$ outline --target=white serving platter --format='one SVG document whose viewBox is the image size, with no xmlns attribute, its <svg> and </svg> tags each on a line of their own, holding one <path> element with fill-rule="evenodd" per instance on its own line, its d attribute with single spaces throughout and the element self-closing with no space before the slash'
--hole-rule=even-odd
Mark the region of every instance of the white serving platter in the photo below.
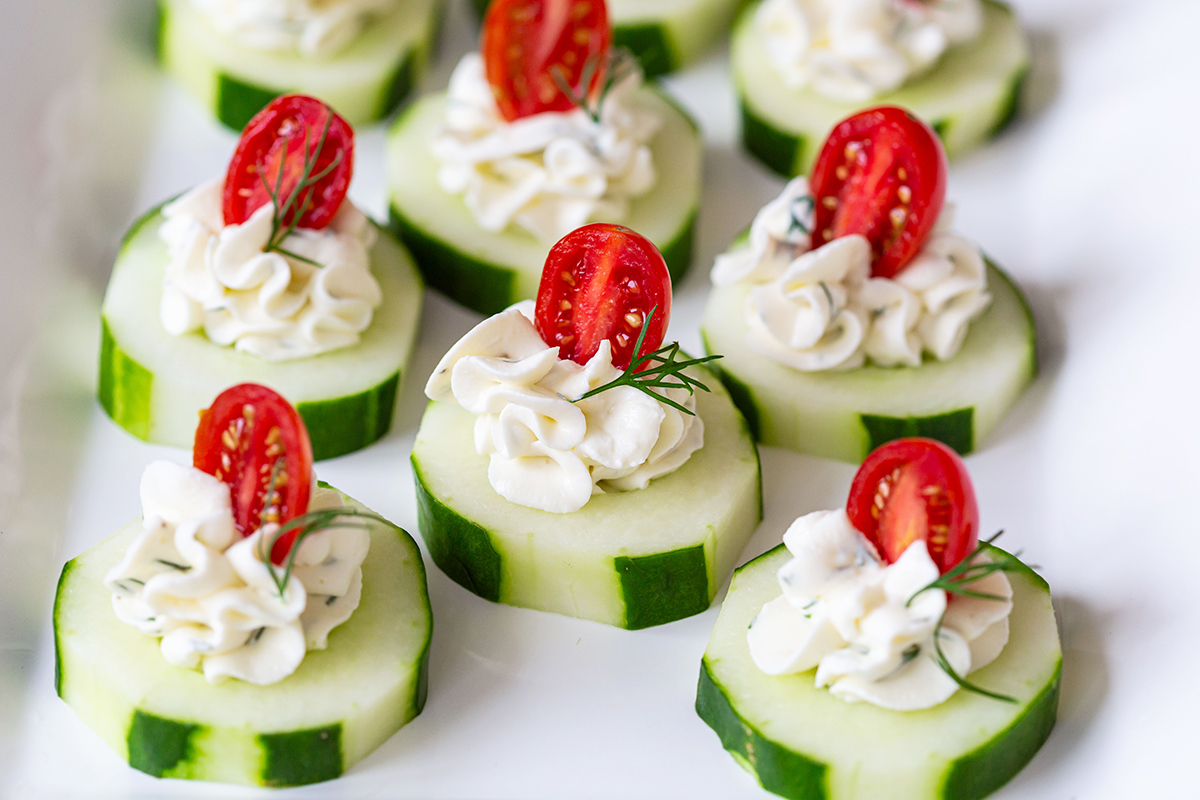
<svg viewBox="0 0 1200 800">
<path fill-rule="evenodd" d="M 1200 6 L 1193 0 L 1017 0 L 1038 46 L 1027 117 L 994 145 L 953 165 L 950 189 L 959 229 L 982 244 L 1027 290 L 1040 326 L 1043 374 L 983 450 L 969 459 L 987 529 L 1005 528 L 1006 542 L 1039 566 L 1054 590 L 1066 654 L 1059 726 L 1033 762 L 996 799 L 1200 798 L 1195 756 L 1200 695 L 1200 579 L 1198 428 L 1200 313 L 1198 101 Z M 55 697 L 49 613 L 60 565 L 138 514 L 137 485 L 144 464 L 161 457 L 187 461 L 187 453 L 136 442 L 108 420 L 94 401 L 99 301 L 119 236 L 140 211 L 222 170 L 235 140 L 156 71 L 144 42 L 150 2 L 0 0 L 0 130 L 5 142 L 0 190 L 0 422 L 0 797 L 263 797 L 267 791 L 150 778 L 127 767 Z M 700 657 L 719 608 L 677 623 L 638 632 L 488 603 L 452 583 L 427 560 L 435 619 L 429 701 L 423 714 L 340 780 L 284 793 L 304 798 L 767 798 L 692 710 Z M 667 83 L 696 116 L 709 139 L 697 261 L 678 291 L 672 334 L 693 350 L 712 259 L 782 185 L 736 148 L 736 106 L 722 52 Z M 421 383 L 439 357 L 478 317 L 431 293 L 393 433 L 364 452 L 319 464 L 318 473 L 416 534 L 415 503 L 408 456 L 424 403 Z M 772 547 L 796 515 L 843 504 L 854 467 L 766 448 L 763 454 L 766 518 L 741 561 Z M 375 214 L 383 214 L 382 131 L 361 131 L 353 199 Z M 474 38 L 474 24 L 461 1 L 452 10 L 440 60 L 423 88 L 439 88 Z"/>
</svg>

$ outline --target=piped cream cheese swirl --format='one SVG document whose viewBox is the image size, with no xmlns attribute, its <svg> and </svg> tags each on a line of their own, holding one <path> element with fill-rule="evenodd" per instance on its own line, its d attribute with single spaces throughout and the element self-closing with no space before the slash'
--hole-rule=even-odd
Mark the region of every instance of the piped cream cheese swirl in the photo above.
<svg viewBox="0 0 1200 800">
<path fill-rule="evenodd" d="M 714 285 L 749 284 L 744 313 L 749 347 L 761 355 L 801 371 L 848 369 L 861 366 L 868 360 L 880 366 L 920 366 L 924 352 L 941 361 L 954 357 L 962 346 L 972 321 L 982 314 L 991 303 L 984 257 L 970 241 L 950 232 L 954 209 L 947 203 L 935 227 L 916 257 L 894 279 L 870 277 L 872 250 L 866 239 L 856 235 L 837 238 L 812 251 L 813 200 L 805 177 L 792 180 L 781 195 L 759 211 L 751 227 L 748 247 L 737 247 L 717 257 L 712 274 Z"/>
<path fill-rule="evenodd" d="M 380 286 L 370 271 L 369 253 L 377 235 L 371 221 L 348 201 L 344 201 L 328 227 L 320 231 L 298 228 L 283 242 L 284 249 L 322 265 L 318 266 L 275 252 L 263 252 L 271 237 L 273 206 L 265 204 L 240 225 L 224 225 L 222 208 L 223 178 L 201 185 L 164 207 L 159 236 L 167 245 L 169 256 L 164 278 L 160 314 L 163 327 L 174 336 L 202 331 L 214 344 L 229 345 L 270 362 L 303 358 L 357 344 L 383 299 Z"/>
<path fill-rule="evenodd" d="M 764 605 L 746 634 L 751 657 L 762 672 L 773 675 L 796 674 L 816 669 L 815 685 L 848 702 L 866 702 L 900 712 L 930 708 L 948 700 L 960 687 L 938 664 L 933 639 L 940 619 L 938 646 L 958 675 L 966 675 L 996 660 L 1008 641 L 1012 586 L 1001 570 L 973 582 L 970 589 L 1002 600 L 957 595 L 951 603 L 943 589 L 922 590 L 940 576 L 923 540 L 914 542 L 892 565 L 883 564 L 868 541 L 851 524 L 844 510 L 814 512 L 796 520 L 783 537 L 792 558 L 777 572 L 782 595 Z"/>
<path fill-rule="evenodd" d="M 199 668 L 211 683 L 230 677 L 258 685 L 276 684 L 297 670 L 308 649 L 325 649 L 329 632 L 350 618 L 361 600 L 363 564 L 371 542 L 367 530 L 353 527 L 329 529 L 311 534 L 302 541 L 285 591 L 281 596 L 260 556 L 277 526 L 268 525 L 244 539 L 234 527 L 229 486 L 196 468 L 160 461 L 147 466 L 141 481 L 143 528 L 105 579 L 118 618 L 147 635 L 161 639 L 160 648 L 165 660 L 178 667 Z M 341 508 L 341 496 L 331 489 L 315 488 L 309 510 Z"/>
<path fill-rule="evenodd" d="M 620 222 L 627 216 L 631 200 L 649 192 L 658 181 L 649 144 L 662 123 L 657 116 L 632 100 L 643 84 L 640 71 L 634 70 L 609 89 L 600 106 L 598 121 L 581 109 L 564 112 L 544 112 L 508 122 L 500 115 L 485 75 L 483 59 L 475 52 L 465 55 L 451 75 L 445 119 L 431 143 L 431 152 L 439 164 L 437 182 L 446 193 L 461 195 L 481 229 L 497 233 L 514 224 L 550 245 L 571 231 L 591 221 Z"/>
<path fill-rule="evenodd" d="M 977 39 L 983 29 L 983 12 L 980 0 L 767 0 L 756 10 L 753 22 L 762 38 L 767 57 L 787 87 L 811 87 L 826 98 L 847 103 L 863 103 L 894 89 L 931 68 L 949 47 Z"/>
<path fill-rule="evenodd" d="M 532 322 L 534 303 L 526 300 L 488 319 L 467 333 L 442 359 L 426 385 L 426 394 L 431 400 L 456 403 L 476 416 L 474 431 L 476 452 L 489 456 L 488 482 L 509 502 L 554 513 L 568 513 L 582 508 L 595 493 L 644 489 L 651 480 L 679 469 L 703 444 L 704 422 L 656 400 L 635 388 L 622 385 L 577 402 L 572 400 L 619 377 L 623 372 L 612 365 L 609 341 L 603 342 L 595 356 L 584 365 L 558 358 L 558 348 L 546 345 Z M 694 412 L 696 399 L 683 390 L 668 389 L 665 396 Z"/>
<path fill-rule="evenodd" d="M 400 0 L 191 0 L 192 5 L 219 31 L 234 38 L 243 45 L 256 50 L 279 51 L 294 51 L 306 56 L 332 56 L 345 49 L 358 35 L 372 17 L 389 13 L 399 5 Z"/>
</svg>

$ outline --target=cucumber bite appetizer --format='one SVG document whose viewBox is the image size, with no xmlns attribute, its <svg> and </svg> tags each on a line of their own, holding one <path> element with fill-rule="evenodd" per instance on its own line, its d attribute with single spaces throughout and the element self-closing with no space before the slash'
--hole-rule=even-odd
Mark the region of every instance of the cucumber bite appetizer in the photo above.
<svg viewBox="0 0 1200 800">
<path fill-rule="evenodd" d="M 1034 319 L 1019 289 L 968 240 L 952 232 L 953 207 L 945 202 L 947 166 L 944 151 L 930 128 L 900 108 L 884 107 L 861 112 L 840 123 L 825 143 L 810 179 L 796 178 L 756 216 L 749 233 L 716 260 L 702 330 L 708 351 L 725 354 L 717 369 L 761 442 L 825 457 L 856 462 L 883 442 L 911 434 L 939 439 L 965 454 L 978 447 L 1037 374 Z"/>
<path fill-rule="evenodd" d="M 943 444 L 925 439 L 906 439 L 886 444 L 865 461 L 853 481 L 845 510 L 818 511 L 797 519 L 783 536 L 784 543 L 737 570 L 703 658 L 696 709 L 738 761 L 769 791 L 794 800 L 976 800 L 1001 787 L 1027 764 L 1049 736 L 1057 715 L 1062 655 L 1048 584 L 1017 558 L 978 538 L 979 515 L 971 481 L 961 460 Z"/>
<path fill-rule="evenodd" d="M 436 45 L 443 9 L 443 0 L 159 0 L 159 54 L 162 64 L 224 124 L 237 131 L 279 94 L 302 93 L 319 97 L 356 126 L 385 118 L 411 91 Z"/>
<path fill-rule="evenodd" d="M 703 55 L 725 36 L 742 4 L 742 0 L 608 0 L 613 23 L 613 40 L 615 45 L 627 49 L 638 61 L 647 77 L 655 77 L 687 66 Z M 472 0 L 480 19 L 486 16 L 491 0 Z"/>
<path fill-rule="evenodd" d="M 147 466 L 141 480 L 142 516 L 66 564 L 59 581 L 54 610 L 57 692 L 82 720 L 133 767 L 154 776 L 273 786 L 298 785 L 333 779 L 366 756 L 421 711 L 425 701 L 432 619 L 422 558 L 411 536 L 312 476 L 312 453 L 303 421 L 286 400 L 266 387 L 245 383 L 223 392 L 201 418 L 190 467 L 160 460 Z"/>
<path fill-rule="evenodd" d="M 483 30 L 481 52 L 466 54 L 451 76 L 448 93 L 426 96 L 407 109 L 392 127 L 387 141 L 388 179 L 393 226 L 414 255 L 429 284 L 468 307 L 489 315 L 535 296 L 548 249 L 560 238 L 588 222 L 621 223 L 638 230 L 657 245 L 676 280 L 690 264 L 701 181 L 702 142 L 693 121 L 656 88 L 644 83 L 639 67 L 623 51 L 613 52 L 606 6 L 602 0 L 497 0 L 490 7 Z"/>
<path fill-rule="evenodd" d="M 284 96 L 274 101 L 246 127 L 225 175 L 200 186 L 146 214 L 125 236 L 103 303 L 99 398 L 111 418 L 139 439 L 182 447 L 191 446 L 199 414 L 225 387 L 248 380 L 269 385 L 295 402 L 309 429 L 317 459 L 345 454 L 374 442 L 390 429 L 401 374 L 413 345 L 420 314 L 423 283 L 403 246 L 344 198 L 353 173 L 354 134 L 348 124 L 321 102 L 304 96 Z"/>
<path fill-rule="evenodd" d="M 662 345 L 671 311 L 671 281 L 661 254 L 647 238 L 617 225 L 593 224 L 572 232 L 550 250 L 536 301 L 524 301 L 480 323 L 442 358 L 425 389 L 431 399 L 411 454 L 418 495 L 419 527 L 434 561 L 450 578 L 488 600 L 594 620 L 632 630 L 664 623 L 705 611 L 761 519 L 761 475 L 754 442 L 734 404 L 704 364 L 716 358 L 689 359 L 676 344 Z"/>
<path fill-rule="evenodd" d="M 840 119 L 871 105 L 887 104 L 906 107 L 935 128 L 953 157 L 994 137 L 1015 118 L 1030 62 L 1030 48 L 1013 9 L 992 0 L 763 0 L 745 12 L 734 30 L 730 59 L 742 111 L 742 135 L 745 148 L 769 168 L 788 177 L 808 172 L 820 144 Z"/>
</svg>

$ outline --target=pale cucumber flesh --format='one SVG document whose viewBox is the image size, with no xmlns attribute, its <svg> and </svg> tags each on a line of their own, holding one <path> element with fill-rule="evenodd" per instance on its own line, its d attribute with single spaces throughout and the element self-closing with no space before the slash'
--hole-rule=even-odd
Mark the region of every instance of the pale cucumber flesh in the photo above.
<svg viewBox="0 0 1200 800">
<path fill-rule="evenodd" d="M 163 658 L 156 640 L 117 619 L 102 580 L 142 527 L 136 520 L 65 565 L 55 601 L 56 682 L 59 695 L 115 752 L 135 767 L 156 776 L 260 785 L 292 785 L 334 778 L 369 753 L 423 709 L 427 688 L 428 652 L 432 623 L 423 562 L 414 540 L 401 530 L 380 525 L 372 527 L 370 551 L 364 565 L 362 602 L 350 619 L 331 633 L 327 650 L 309 652 L 295 673 L 274 686 L 260 687 L 234 680 L 210 685 L 198 671 L 172 666 Z"/>
</svg>

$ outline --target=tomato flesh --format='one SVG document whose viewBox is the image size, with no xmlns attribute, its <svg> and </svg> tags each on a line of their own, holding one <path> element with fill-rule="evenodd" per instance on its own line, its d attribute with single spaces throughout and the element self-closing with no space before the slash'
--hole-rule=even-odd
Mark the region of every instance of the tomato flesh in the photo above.
<svg viewBox="0 0 1200 800">
<path fill-rule="evenodd" d="M 242 134 L 227 171 L 223 196 L 223 216 L 226 225 L 241 224 L 260 208 L 272 202 L 271 193 L 278 189 L 279 206 L 285 206 L 304 176 L 306 161 L 314 160 L 309 171 L 309 177 L 324 176 L 298 194 L 283 218 L 283 224 L 312 229 L 322 229 L 331 222 L 344 200 L 353 174 L 354 134 L 348 123 L 319 100 L 301 95 L 287 95 L 275 99 L 249 122 Z"/>
<path fill-rule="evenodd" d="M 307 429 L 295 408 L 280 395 L 267 387 L 255 384 L 239 384 L 221 393 L 210 408 L 202 412 L 194 443 L 193 462 L 195 467 L 224 481 L 230 486 L 235 525 L 242 536 L 249 536 L 266 523 L 284 524 L 306 511 L 310 500 L 313 457 Z M 284 562 L 298 534 L 294 530 L 279 538 L 272 547 L 271 559 L 276 565 Z"/>
<path fill-rule="evenodd" d="M 634 347 L 649 314 L 653 310 L 638 356 L 660 349 L 671 314 L 671 280 L 665 261 L 655 245 L 642 235 L 622 226 L 598 223 L 581 227 L 560 240 L 550 251 L 544 266 L 537 297 L 535 323 L 538 331 L 547 344 L 560 347 L 560 357 L 584 364 L 594 355 L 604 340 L 611 341 L 613 365 L 624 370 L 634 359 Z"/>
<path fill-rule="evenodd" d="M 945 151 L 933 129 L 897 106 L 865 110 L 840 122 L 827 139 L 814 166 L 810 182 L 815 202 L 813 248 L 843 236 L 858 234 L 867 238 L 873 249 L 872 276 L 887 278 L 895 276 L 917 255 L 935 225 L 944 205 L 948 167 Z"/>
<path fill-rule="evenodd" d="M 978 545 L 979 513 L 972 483 L 961 458 L 946 445 L 931 439 L 909 438 L 890 442 L 873 451 L 862 464 L 852 483 L 847 505 L 847 513 L 853 526 L 866 536 L 887 563 L 894 563 L 914 541 L 926 541 L 932 559 L 944 575 L 976 550 Z"/>
<path fill-rule="evenodd" d="M 611 30 L 604 0 L 492 0 L 484 20 L 481 48 L 487 77 L 501 115 L 509 121 L 547 111 L 569 111 L 577 104 L 563 89 L 563 84 L 580 97 L 594 98 L 603 85 L 611 39 Z"/>
</svg>

